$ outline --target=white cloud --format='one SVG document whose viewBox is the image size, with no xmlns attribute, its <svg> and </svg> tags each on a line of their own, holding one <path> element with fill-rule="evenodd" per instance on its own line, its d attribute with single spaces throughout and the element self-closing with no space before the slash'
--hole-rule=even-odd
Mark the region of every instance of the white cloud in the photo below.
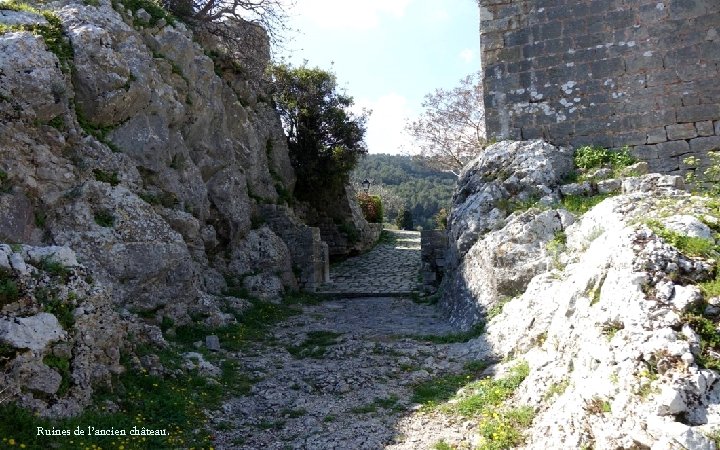
<svg viewBox="0 0 720 450">
<path fill-rule="evenodd" d="M 391 16 L 397 18 L 403 17 L 408 6 L 413 0 L 367 0 L 362 2 L 355 0 L 302 0 L 297 2 L 296 6 L 291 13 L 295 13 L 323 28 L 340 29 L 355 29 L 365 30 L 377 27 L 382 16 Z"/>
<path fill-rule="evenodd" d="M 474 60 L 475 56 L 475 52 L 471 49 L 464 49 L 459 53 L 459 57 L 466 63 L 470 63 Z"/>
<path fill-rule="evenodd" d="M 371 109 L 372 113 L 368 121 L 365 139 L 370 153 L 390 153 L 395 154 L 399 153 L 407 146 L 408 138 L 404 131 L 406 119 L 415 115 L 415 111 L 409 106 L 406 98 L 395 93 L 390 93 L 373 101 L 362 99 L 356 101 L 355 108 L 359 111 L 363 108 Z"/>
</svg>

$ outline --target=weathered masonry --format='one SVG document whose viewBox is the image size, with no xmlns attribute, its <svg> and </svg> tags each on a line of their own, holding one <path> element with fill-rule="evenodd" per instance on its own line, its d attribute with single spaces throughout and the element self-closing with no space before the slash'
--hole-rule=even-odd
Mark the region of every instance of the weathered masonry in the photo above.
<svg viewBox="0 0 720 450">
<path fill-rule="evenodd" d="M 481 43 L 487 127 L 489 138 L 533 139 L 542 137 L 555 144 L 572 145 L 596 144 L 608 147 L 632 146 L 635 155 L 648 161 L 652 170 L 674 172 L 683 168 L 682 160 L 691 154 L 703 154 L 720 146 L 720 0 L 480 0 Z"/>
</svg>

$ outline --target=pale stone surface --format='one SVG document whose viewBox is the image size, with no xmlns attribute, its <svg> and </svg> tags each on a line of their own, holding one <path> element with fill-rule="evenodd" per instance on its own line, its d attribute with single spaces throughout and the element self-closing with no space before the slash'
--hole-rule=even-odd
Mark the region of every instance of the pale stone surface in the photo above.
<svg viewBox="0 0 720 450">
<path fill-rule="evenodd" d="M 35 351 L 43 351 L 49 343 L 59 340 L 65 337 L 65 332 L 58 322 L 56 317 L 51 314 L 43 312 L 33 316 L 10 319 L 0 319 L 0 340 L 18 349 L 29 349 Z"/>
</svg>

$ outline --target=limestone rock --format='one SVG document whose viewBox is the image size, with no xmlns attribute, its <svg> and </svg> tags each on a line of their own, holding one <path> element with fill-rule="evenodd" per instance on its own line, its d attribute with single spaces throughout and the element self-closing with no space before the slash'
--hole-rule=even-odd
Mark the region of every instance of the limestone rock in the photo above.
<svg viewBox="0 0 720 450">
<path fill-rule="evenodd" d="M 35 351 L 41 351 L 45 349 L 49 343 L 62 339 L 67 335 L 54 315 L 44 312 L 30 317 L 0 318 L 0 341 L 19 349 L 29 349 Z"/>
<path fill-rule="evenodd" d="M 539 140 L 522 142 L 504 141 L 490 146 L 479 156 L 465 167 L 459 178 L 457 191 L 453 198 L 452 212 L 448 220 L 448 227 L 452 242 L 457 243 L 451 247 L 454 254 L 461 255 L 465 254 L 482 234 L 502 227 L 509 208 L 515 203 L 532 201 L 556 192 L 563 179 L 573 171 L 572 150 L 556 147 Z"/>
<path fill-rule="evenodd" d="M 680 234 L 692 237 L 696 237 L 708 240 L 714 240 L 713 232 L 710 228 L 695 217 L 690 215 L 676 215 L 663 219 L 662 222 L 665 227 Z"/>
</svg>

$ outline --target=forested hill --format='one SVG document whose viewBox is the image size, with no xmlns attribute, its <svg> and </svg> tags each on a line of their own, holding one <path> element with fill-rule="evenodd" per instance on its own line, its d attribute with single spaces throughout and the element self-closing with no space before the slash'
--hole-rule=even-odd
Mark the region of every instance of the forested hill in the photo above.
<svg viewBox="0 0 720 450">
<path fill-rule="evenodd" d="M 412 212 L 414 224 L 428 230 L 436 227 L 432 217 L 442 208 L 449 208 L 452 194 L 457 178 L 452 174 L 429 169 L 415 164 L 409 156 L 382 154 L 369 154 L 361 159 L 353 173 L 353 181 L 358 183 L 367 178 L 372 182 L 371 193 L 379 195 L 383 198 L 386 222 L 394 222 L 398 211 L 403 206 Z"/>
</svg>

